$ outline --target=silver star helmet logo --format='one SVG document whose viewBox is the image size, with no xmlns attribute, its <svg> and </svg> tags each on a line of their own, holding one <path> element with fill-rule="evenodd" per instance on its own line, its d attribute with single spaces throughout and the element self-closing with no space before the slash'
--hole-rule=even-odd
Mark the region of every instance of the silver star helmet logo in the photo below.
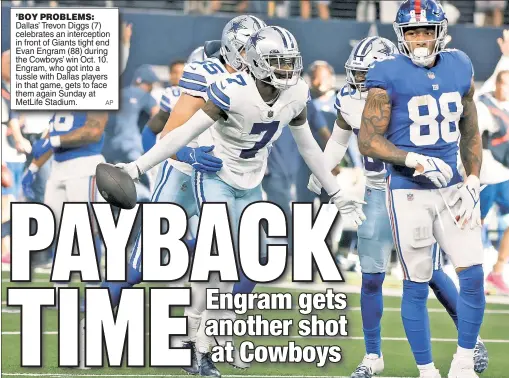
<svg viewBox="0 0 509 378">
<path fill-rule="evenodd" d="M 236 33 L 240 30 L 242 29 L 246 29 L 248 28 L 244 26 L 243 23 L 246 19 L 244 18 L 240 20 L 232 23 L 231 27 L 229 31 L 231 33 Z"/>
</svg>

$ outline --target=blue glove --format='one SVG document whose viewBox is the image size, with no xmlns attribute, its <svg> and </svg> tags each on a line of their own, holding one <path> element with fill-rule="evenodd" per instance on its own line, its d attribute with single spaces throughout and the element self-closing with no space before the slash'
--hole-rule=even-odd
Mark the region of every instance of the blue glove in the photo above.
<svg viewBox="0 0 509 378">
<path fill-rule="evenodd" d="M 155 144 L 157 139 L 157 135 L 152 131 L 148 125 L 146 125 L 143 130 L 141 134 L 142 139 L 142 143 L 143 149 L 145 153 L 151 149 Z"/>
<path fill-rule="evenodd" d="M 209 154 L 214 148 L 214 146 L 204 146 L 196 148 L 193 148 L 185 146 L 179 150 L 176 154 L 178 160 L 186 163 L 192 166 L 196 170 L 203 173 L 210 172 L 216 172 L 222 169 L 222 160 L 216 157 Z"/>
<path fill-rule="evenodd" d="M 32 185 L 36 177 L 37 171 L 33 169 L 29 168 L 24 175 L 22 179 L 22 187 L 23 193 L 26 199 L 33 199 L 35 196 L 34 191 L 33 193 Z"/>
<path fill-rule="evenodd" d="M 34 159 L 38 159 L 47 152 L 52 149 L 52 147 L 49 139 L 40 139 L 34 143 L 32 147 L 32 154 L 34 158 Z"/>
</svg>

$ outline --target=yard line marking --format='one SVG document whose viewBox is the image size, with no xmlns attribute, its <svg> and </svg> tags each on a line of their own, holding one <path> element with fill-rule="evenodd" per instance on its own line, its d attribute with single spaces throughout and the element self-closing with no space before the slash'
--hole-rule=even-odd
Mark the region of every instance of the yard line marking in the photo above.
<svg viewBox="0 0 509 378">
<path fill-rule="evenodd" d="M 189 378 L 189 375 L 148 374 L 75 374 L 66 374 L 44 373 L 40 374 L 34 373 L 2 373 L 2 376 L 28 376 L 33 377 L 37 376 L 48 377 L 159 377 L 182 378 Z M 333 376 L 299 375 L 300 376 L 294 375 L 221 375 L 225 378 L 349 378 L 349 376 Z M 409 377 L 377 377 L 380 378 L 411 378 Z"/>
<path fill-rule="evenodd" d="M 282 283 L 273 283 L 269 285 L 258 285 L 258 287 L 277 288 L 288 290 L 323 291 L 329 288 L 333 289 L 337 292 L 360 294 L 360 286 L 344 283 L 334 284 L 334 285 L 322 283 L 316 283 L 310 284 L 308 283 L 288 282 Z M 491 304 L 500 304 L 509 305 L 509 296 L 491 295 L 486 295 L 486 303 Z M 383 295 L 390 297 L 402 297 L 402 288 L 395 288 L 383 287 Z M 32 279 L 31 283 L 46 283 L 52 286 L 52 283 L 47 279 Z M 436 299 L 433 292 L 431 290 L 428 297 Z M 2 283 L 11 283 L 10 279 L 2 279 Z"/>
<path fill-rule="evenodd" d="M 509 314 L 509 310 L 494 310 L 488 309 L 483 313 L 488 314 L 502 314 L 506 315 Z M 428 311 L 430 313 L 441 313 L 447 315 L 449 314 L 442 308 L 429 308 Z M 361 311 L 361 307 L 348 307 L 344 310 L 338 310 L 338 313 L 342 313 L 350 311 Z M 402 310 L 399 308 L 389 307 L 385 307 L 383 311 L 390 312 L 399 312 Z M 19 313 L 19 310 L 10 309 L 6 308 L 2 308 L 2 313 Z M 7 305 L 6 301 L 2 301 L 2 307 Z M 145 306 L 149 306 L 148 302 Z"/>
<path fill-rule="evenodd" d="M 292 336 L 288 336 L 289 339 L 305 339 L 303 338 L 312 339 L 318 339 L 343 340 L 364 340 L 364 337 L 358 336 L 335 337 L 323 336 L 299 336 L 296 335 Z M 509 340 L 501 339 L 481 339 L 485 343 L 509 343 Z M 457 342 L 457 339 L 449 338 L 432 338 L 431 341 L 436 342 Z M 382 337 L 382 340 L 389 341 L 407 341 L 407 339 L 403 337 Z M 19 335 L 21 331 L 3 331 L 1 335 Z M 59 333 L 56 331 L 44 331 L 43 334 L 46 335 L 56 335 Z M 145 335 L 149 335 L 148 331 Z"/>
</svg>

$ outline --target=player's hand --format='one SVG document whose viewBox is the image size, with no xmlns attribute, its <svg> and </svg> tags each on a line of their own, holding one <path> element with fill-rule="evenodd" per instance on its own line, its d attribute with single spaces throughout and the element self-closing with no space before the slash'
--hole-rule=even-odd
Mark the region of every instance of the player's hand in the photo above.
<svg viewBox="0 0 509 378">
<path fill-rule="evenodd" d="M 479 200 L 480 196 L 480 181 L 478 177 L 474 175 L 469 175 L 464 183 L 458 184 L 458 189 L 449 202 L 450 207 L 456 206 L 457 202 L 461 200 L 461 205 L 456 215 L 456 219 L 455 219 L 462 229 L 464 228 L 466 224 L 470 221 L 470 228 L 473 229 L 481 226 L 481 221 Z"/>
<path fill-rule="evenodd" d="M 334 203 L 344 218 L 350 219 L 360 226 L 366 218 L 366 217 L 362 210 L 362 206 L 365 202 L 349 194 L 347 194 L 340 190 L 332 197 L 330 202 Z"/>
<path fill-rule="evenodd" d="M 498 38 L 497 41 L 498 44 L 500 49 L 503 56 L 509 56 L 509 29 L 508 31 L 507 29 L 503 31 L 503 36 L 502 38 Z"/>
<path fill-rule="evenodd" d="M 15 141 L 15 147 L 18 152 L 23 153 L 29 154 L 31 152 L 32 148 L 32 147 L 29 141 L 26 139 L 22 137 Z"/>
<path fill-rule="evenodd" d="M 177 160 L 184 162 L 192 166 L 195 170 L 203 173 L 212 172 L 217 172 L 222 169 L 223 163 L 221 159 L 214 156 L 209 153 L 214 149 L 214 146 L 204 146 L 196 148 L 193 148 L 185 146 L 179 150 L 176 154 Z"/>
<path fill-rule="evenodd" d="M 35 196 L 33 191 L 32 186 L 37 174 L 38 169 L 35 165 L 31 165 L 25 173 L 22 179 L 22 187 L 23 193 L 26 199 L 33 199 Z"/>
<path fill-rule="evenodd" d="M 132 24 L 122 23 L 121 37 L 123 45 L 130 45 L 130 41 L 132 36 Z"/>
<path fill-rule="evenodd" d="M 415 168 L 414 176 L 423 175 L 429 179 L 436 187 L 441 188 L 446 186 L 451 180 L 453 176 L 453 172 L 451 167 L 441 159 L 435 157 L 431 157 L 409 152 L 407 155 L 405 162 L 406 167 Z"/>
<path fill-rule="evenodd" d="M 308 183 L 307 188 L 311 191 L 318 195 L 322 194 L 321 193 L 322 186 L 321 184 L 314 174 L 311 174 Z"/>
<path fill-rule="evenodd" d="M 51 150 L 52 147 L 50 142 L 49 139 L 40 139 L 34 143 L 32 147 L 32 154 L 34 158 L 34 159 L 38 159 L 50 150 Z"/>
<path fill-rule="evenodd" d="M 124 164 L 126 163 L 119 163 L 114 166 L 123 170 L 128 173 L 130 177 L 134 180 L 136 180 L 139 178 L 140 172 L 135 162 Z"/>
</svg>

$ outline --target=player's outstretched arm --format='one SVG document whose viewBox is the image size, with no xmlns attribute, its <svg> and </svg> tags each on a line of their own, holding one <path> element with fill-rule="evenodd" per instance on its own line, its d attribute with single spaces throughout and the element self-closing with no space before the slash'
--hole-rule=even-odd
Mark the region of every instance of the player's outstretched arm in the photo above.
<svg viewBox="0 0 509 378">
<path fill-rule="evenodd" d="M 220 118 L 226 116 L 223 110 L 216 106 L 210 99 L 204 106 L 200 109 L 186 122 L 168 133 L 151 149 L 134 162 L 137 168 L 138 175 L 143 174 L 163 161 L 171 157 L 182 147 L 188 144 L 190 141 L 198 136 L 214 124 Z M 132 169 L 127 169 L 132 178 L 137 178 L 136 173 Z"/>
<path fill-rule="evenodd" d="M 331 169 L 331 170 L 339 164 L 343 158 L 348 148 L 349 143 L 352 133 L 352 128 L 348 125 L 340 111 L 338 109 L 337 114 L 337 118 L 333 128 L 333 131 L 325 147 L 324 152 L 327 164 L 327 167 Z"/>
<path fill-rule="evenodd" d="M 479 132 L 478 123 L 477 109 L 474 101 L 475 87 L 473 79 L 471 85 L 469 92 L 462 98 L 463 112 L 458 124 L 461 135 L 460 143 L 459 143 L 461 159 L 467 176 L 474 175 L 480 178 L 480 172 L 482 161 L 482 140 Z"/>
<path fill-rule="evenodd" d="M 166 122 L 162 131 L 161 138 L 173 130 L 181 126 L 186 122 L 200 109 L 204 106 L 205 102 L 204 98 L 192 96 L 186 93 L 182 93 L 182 94 L 172 110 L 169 117 Z"/>
<path fill-rule="evenodd" d="M 59 147 L 70 148 L 84 145 L 96 142 L 98 142 L 101 138 L 108 119 L 108 112 L 88 112 L 86 121 L 84 126 L 68 133 L 64 135 L 50 137 L 50 142 L 53 147 Z"/>
<path fill-rule="evenodd" d="M 313 136 L 307 121 L 307 110 L 305 106 L 303 111 L 294 119 L 290 122 L 289 126 L 298 148 L 299 152 L 312 172 L 322 184 L 329 195 L 332 195 L 339 191 L 339 185 L 335 178 L 332 174 L 325 161 L 325 156 Z"/>
<path fill-rule="evenodd" d="M 386 139 L 384 135 L 389 125 L 391 114 L 391 100 L 385 89 L 378 88 L 370 88 L 361 119 L 361 124 L 358 139 L 360 154 L 370 157 L 379 159 L 393 164 L 405 166 L 406 152 L 398 148 L 392 143 Z"/>
<path fill-rule="evenodd" d="M 352 133 L 352 129 L 345 120 L 339 109 L 337 112 L 337 118 L 334 124 L 332 133 L 325 147 L 324 152 L 326 167 L 331 170 L 339 164 L 343 158 L 348 148 L 350 139 Z M 322 185 L 315 175 L 311 173 L 307 188 L 319 195 L 322 189 Z"/>
</svg>

